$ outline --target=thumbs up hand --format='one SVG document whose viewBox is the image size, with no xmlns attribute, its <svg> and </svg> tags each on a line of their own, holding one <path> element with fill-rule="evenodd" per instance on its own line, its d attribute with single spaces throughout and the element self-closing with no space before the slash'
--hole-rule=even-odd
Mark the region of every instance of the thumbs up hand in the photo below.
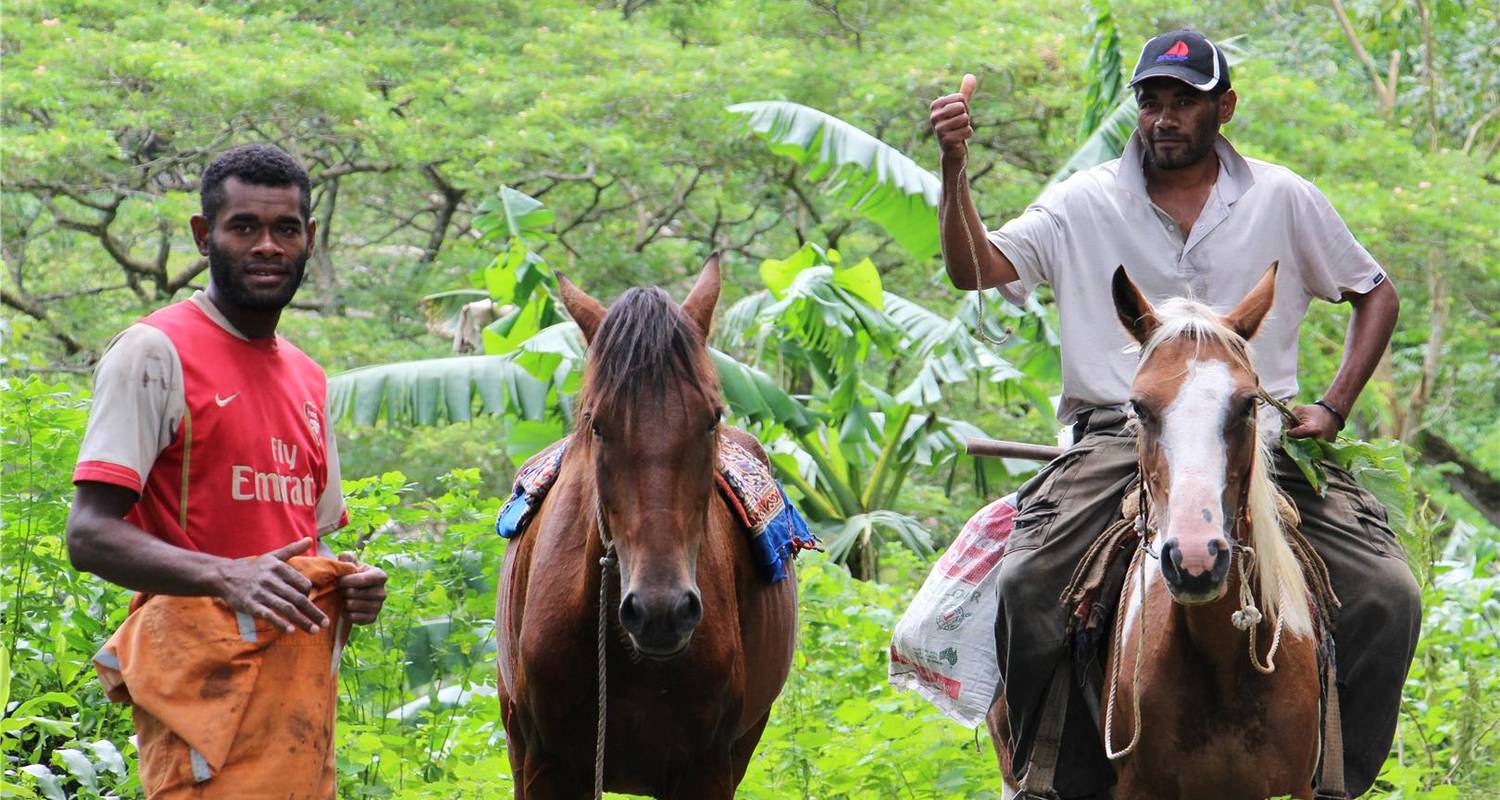
<svg viewBox="0 0 1500 800">
<path fill-rule="evenodd" d="M 938 139 L 943 157 L 961 157 L 967 153 L 967 142 L 973 135 L 970 111 L 970 101 L 977 86 L 977 78 L 972 74 L 964 74 L 959 91 L 934 100 L 930 107 L 930 124 Z"/>
</svg>

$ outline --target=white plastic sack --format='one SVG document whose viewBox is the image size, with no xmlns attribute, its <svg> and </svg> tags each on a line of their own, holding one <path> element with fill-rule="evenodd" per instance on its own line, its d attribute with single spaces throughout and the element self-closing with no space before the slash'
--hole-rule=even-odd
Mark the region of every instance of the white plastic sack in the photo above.
<svg viewBox="0 0 1500 800">
<path fill-rule="evenodd" d="M 998 566 L 1013 526 L 1016 509 L 1014 493 L 991 503 L 971 517 L 955 540 L 938 561 L 894 630 L 890 651 L 889 680 L 896 689 L 916 691 L 951 718 L 971 728 L 983 722 L 1000 680 L 994 632 L 998 603 Z"/>
</svg>

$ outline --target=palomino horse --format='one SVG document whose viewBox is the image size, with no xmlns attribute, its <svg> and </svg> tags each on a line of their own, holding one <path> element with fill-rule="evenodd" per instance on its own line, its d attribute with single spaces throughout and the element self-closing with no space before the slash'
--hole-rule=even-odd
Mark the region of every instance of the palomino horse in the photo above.
<svg viewBox="0 0 1500 800">
<path fill-rule="evenodd" d="M 1115 620 L 1100 721 L 1107 755 L 1116 763 L 1118 800 L 1260 799 L 1284 795 L 1311 799 L 1320 745 L 1320 674 L 1307 580 L 1285 533 L 1269 468 L 1268 444 L 1259 433 L 1260 388 L 1246 345 L 1274 303 L 1275 264 L 1231 313 L 1222 317 L 1200 303 L 1175 298 L 1153 308 L 1120 267 L 1112 288 L 1119 318 L 1142 348 L 1130 403 L 1140 456 L 1144 536 L 1130 563 Z M 1013 785 L 1004 702 L 997 702 L 989 717 L 1006 780 Z"/>
<path fill-rule="evenodd" d="M 518 800 L 593 797 L 599 715 L 596 646 L 604 641 L 607 697 L 602 770 L 604 789 L 665 798 L 732 798 L 790 668 L 796 634 L 796 576 L 768 584 L 757 575 L 744 529 L 715 487 L 718 438 L 733 435 L 759 451 L 747 435 L 720 429 L 722 398 L 705 342 L 721 285 L 717 256 L 711 256 L 680 309 L 661 289 L 630 289 L 609 310 L 560 276 L 563 303 L 590 345 L 577 410 L 579 425 L 566 449 L 556 481 L 523 535 L 512 541 L 505 554 L 497 608 L 499 691 Z M 610 539 L 618 565 L 604 582 L 609 601 L 601 616 L 601 562 Z"/>
</svg>

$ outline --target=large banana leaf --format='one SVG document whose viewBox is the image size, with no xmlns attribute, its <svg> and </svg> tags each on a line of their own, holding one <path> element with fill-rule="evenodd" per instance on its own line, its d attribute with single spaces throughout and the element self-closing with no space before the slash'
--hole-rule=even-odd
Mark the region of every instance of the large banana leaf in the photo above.
<svg viewBox="0 0 1500 800">
<path fill-rule="evenodd" d="M 791 158 L 810 168 L 807 179 L 824 182 L 826 191 L 839 197 L 846 205 L 882 227 L 899 244 L 920 261 L 940 252 L 936 209 L 940 200 L 941 180 L 890 145 L 844 121 L 807 106 L 785 101 L 764 101 L 737 104 L 729 107 L 729 112 L 748 115 L 748 127 L 768 140 L 772 151 Z"/>
<path fill-rule="evenodd" d="M 362 367 L 335 376 L 329 379 L 329 414 L 335 421 L 349 414 L 357 424 L 374 424 L 383 414 L 388 424 L 423 425 L 469 421 L 474 415 L 476 397 L 482 413 L 518 416 L 526 420 L 543 418 L 548 387 L 510 359 L 500 356 L 460 356 Z"/>
<path fill-rule="evenodd" d="M 359 368 L 329 378 L 329 413 L 335 421 L 349 415 L 356 424 L 375 424 L 383 415 L 388 424 L 428 425 L 467 421 L 476 413 L 518 417 L 524 420 L 541 420 L 554 410 L 568 416 L 565 393 L 576 391 L 582 343 L 572 322 L 548 327 L 508 355 L 455 357 L 403 362 Z M 750 422 L 776 424 L 798 433 L 813 429 L 819 418 L 766 374 L 712 348 L 709 353 L 718 372 L 724 396 L 735 416 Z M 565 392 L 548 391 L 560 384 Z"/>
<path fill-rule="evenodd" d="M 710 356 L 718 372 L 724 397 L 737 417 L 759 423 L 776 423 L 796 433 L 802 433 L 813 429 L 817 422 L 817 416 L 783 389 L 765 373 L 741 362 L 716 349 L 710 348 Z"/>
</svg>

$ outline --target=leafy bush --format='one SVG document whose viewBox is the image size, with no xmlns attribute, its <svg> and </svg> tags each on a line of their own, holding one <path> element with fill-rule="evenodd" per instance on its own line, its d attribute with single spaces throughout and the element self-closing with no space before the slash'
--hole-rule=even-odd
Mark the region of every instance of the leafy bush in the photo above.
<svg viewBox="0 0 1500 800">
<path fill-rule="evenodd" d="M 72 494 L 70 479 L 87 415 L 86 398 L 34 379 L 0 382 L 0 429 L 4 430 L 0 461 L 4 466 L 0 497 L 4 520 L 0 546 L 0 708 L 0 752 L 5 756 L 0 794 L 35 794 L 55 800 L 68 796 L 88 798 L 136 791 L 139 783 L 125 761 L 134 754 L 128 708 L 107 703 L 91 663 L 92 656 L 126 614 L 127 592 L 72 569 L 66 554 L 64 531 Z"/>
</svg>

